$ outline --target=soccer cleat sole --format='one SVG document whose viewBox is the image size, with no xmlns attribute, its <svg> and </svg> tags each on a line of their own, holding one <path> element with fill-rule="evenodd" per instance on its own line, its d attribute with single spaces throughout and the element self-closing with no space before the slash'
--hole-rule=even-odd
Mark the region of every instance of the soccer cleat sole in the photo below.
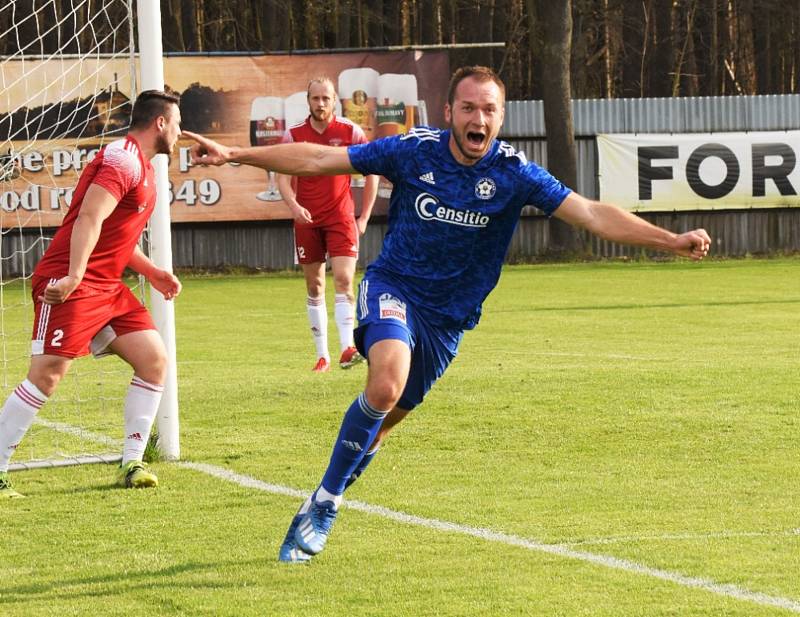
<svg viewBox="0 0 800 617">
<path fill-rule="evenodd" d="M 311 560 L 313 556 L 303 551 L 297 546 L 291 547 L 282 547 L 279 553 L 279 561 L 283 563 L 290 563 L 294 564 L 303 563 L 307 563 Z"/>
</svg>

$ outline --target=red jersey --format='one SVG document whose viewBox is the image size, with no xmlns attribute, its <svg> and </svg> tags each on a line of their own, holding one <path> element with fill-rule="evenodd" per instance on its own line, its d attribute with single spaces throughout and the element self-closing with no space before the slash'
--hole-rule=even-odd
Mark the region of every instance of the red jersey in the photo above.
<svg viewBox="0 0 800 617">
<path fill-rule="evenodd" d="M 309 225 L 295 222 L 295 224 L 317 227 L 354 219 L 354 203 L 350 187 L 351 175 L 337 175 L 335 176 L 301 176 L 296 178 L 296 198 L 299 204 L 309 210 L 314 222 Z M 305 142 L 344 147 L 349 145 L 367 143 L 367 139 L 361 127 L 346 118 L 333 117 L 331 122 L 321 134 L 312 127 L 309 116 L 304 122 L 288 128 L 281 143 Z"/>
<path fill-rule="evenodd" d="M 35 268 L 34 274 L 50 278 L 60 278 L 68 274 L 70 258 L 70 243 L 73 227 L 90 184 L 98 184 L 118 199 L 118 204 L 107 219 L 103 222 L 97 244 L 90 255 L 83 281 L 96 284 L 118 283 L 134 251 L 143 230 L 155 206 L 156 200 L 156 190 L 153 166 L 144 157 L 137 141 L 131 136 L 110 143 L 99 151 L 82 173 L 75 189 L 69 210 L 44 255 Z"/>
</svg>

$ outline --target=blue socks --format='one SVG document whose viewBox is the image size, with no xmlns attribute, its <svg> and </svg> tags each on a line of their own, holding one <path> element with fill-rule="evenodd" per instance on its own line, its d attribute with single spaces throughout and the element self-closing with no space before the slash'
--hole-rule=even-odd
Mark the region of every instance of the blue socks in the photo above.
<svg viewBox="0 0 800 617">
<path fill-rule="evenodd" d="M 345 489 L 349 488 L 362 474 L 377 453 L 381 445 L 377 445 L 374 449 L 366 452 L 356 468 L 346 482 Z"/>
<path fill-rule="evenodd" d="M 343 419 L 339 434 L 334 446 L 329 465 L 323 477 L 321 485 L 325 490 L 334 495 L 342 495 L 352 476 L 355 472 L 357 478 L 374 455 L 375 451 L 367 455 L 367 450 L 372 444 L 388 411 L 376 410 L 367 403 L 366 396 L 362 393 L 349 407 Z M 367 462 L 362 464 L 363 460 L 368 457 Z"/>
</svg>

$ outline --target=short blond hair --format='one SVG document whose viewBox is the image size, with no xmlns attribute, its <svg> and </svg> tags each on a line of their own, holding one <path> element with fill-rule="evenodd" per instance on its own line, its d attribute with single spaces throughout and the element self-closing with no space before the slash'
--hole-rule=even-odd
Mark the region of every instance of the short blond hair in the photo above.
<svg viewBox="0 0 800 617">
<path fill-rule="evenodd" d="M 315 84 L 325 84 L 330 86 L 334 93 L 334 96 L 336 96 L 336 89 L 332 79 L 326 76 L 319 76 L 313 78 L 309 80 L 307 87 L 307 98 L 310 94 L 310 88 Z"/>
</svg>

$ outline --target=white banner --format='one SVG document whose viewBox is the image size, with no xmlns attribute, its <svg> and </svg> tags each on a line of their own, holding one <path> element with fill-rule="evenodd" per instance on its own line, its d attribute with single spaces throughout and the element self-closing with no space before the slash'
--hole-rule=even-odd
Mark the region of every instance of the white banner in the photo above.
<svg viewBox="0 0 800 617">
<path fill-rule="evenodd" d="M 744 208 L 800 207 L 800 167 L 797 160 L 800 153 L 800 131 L 774 132 L 678 134 L 614 134 L 598 135 L 600 199 L 634 211 L 661 211 Z"/>
</svg>

